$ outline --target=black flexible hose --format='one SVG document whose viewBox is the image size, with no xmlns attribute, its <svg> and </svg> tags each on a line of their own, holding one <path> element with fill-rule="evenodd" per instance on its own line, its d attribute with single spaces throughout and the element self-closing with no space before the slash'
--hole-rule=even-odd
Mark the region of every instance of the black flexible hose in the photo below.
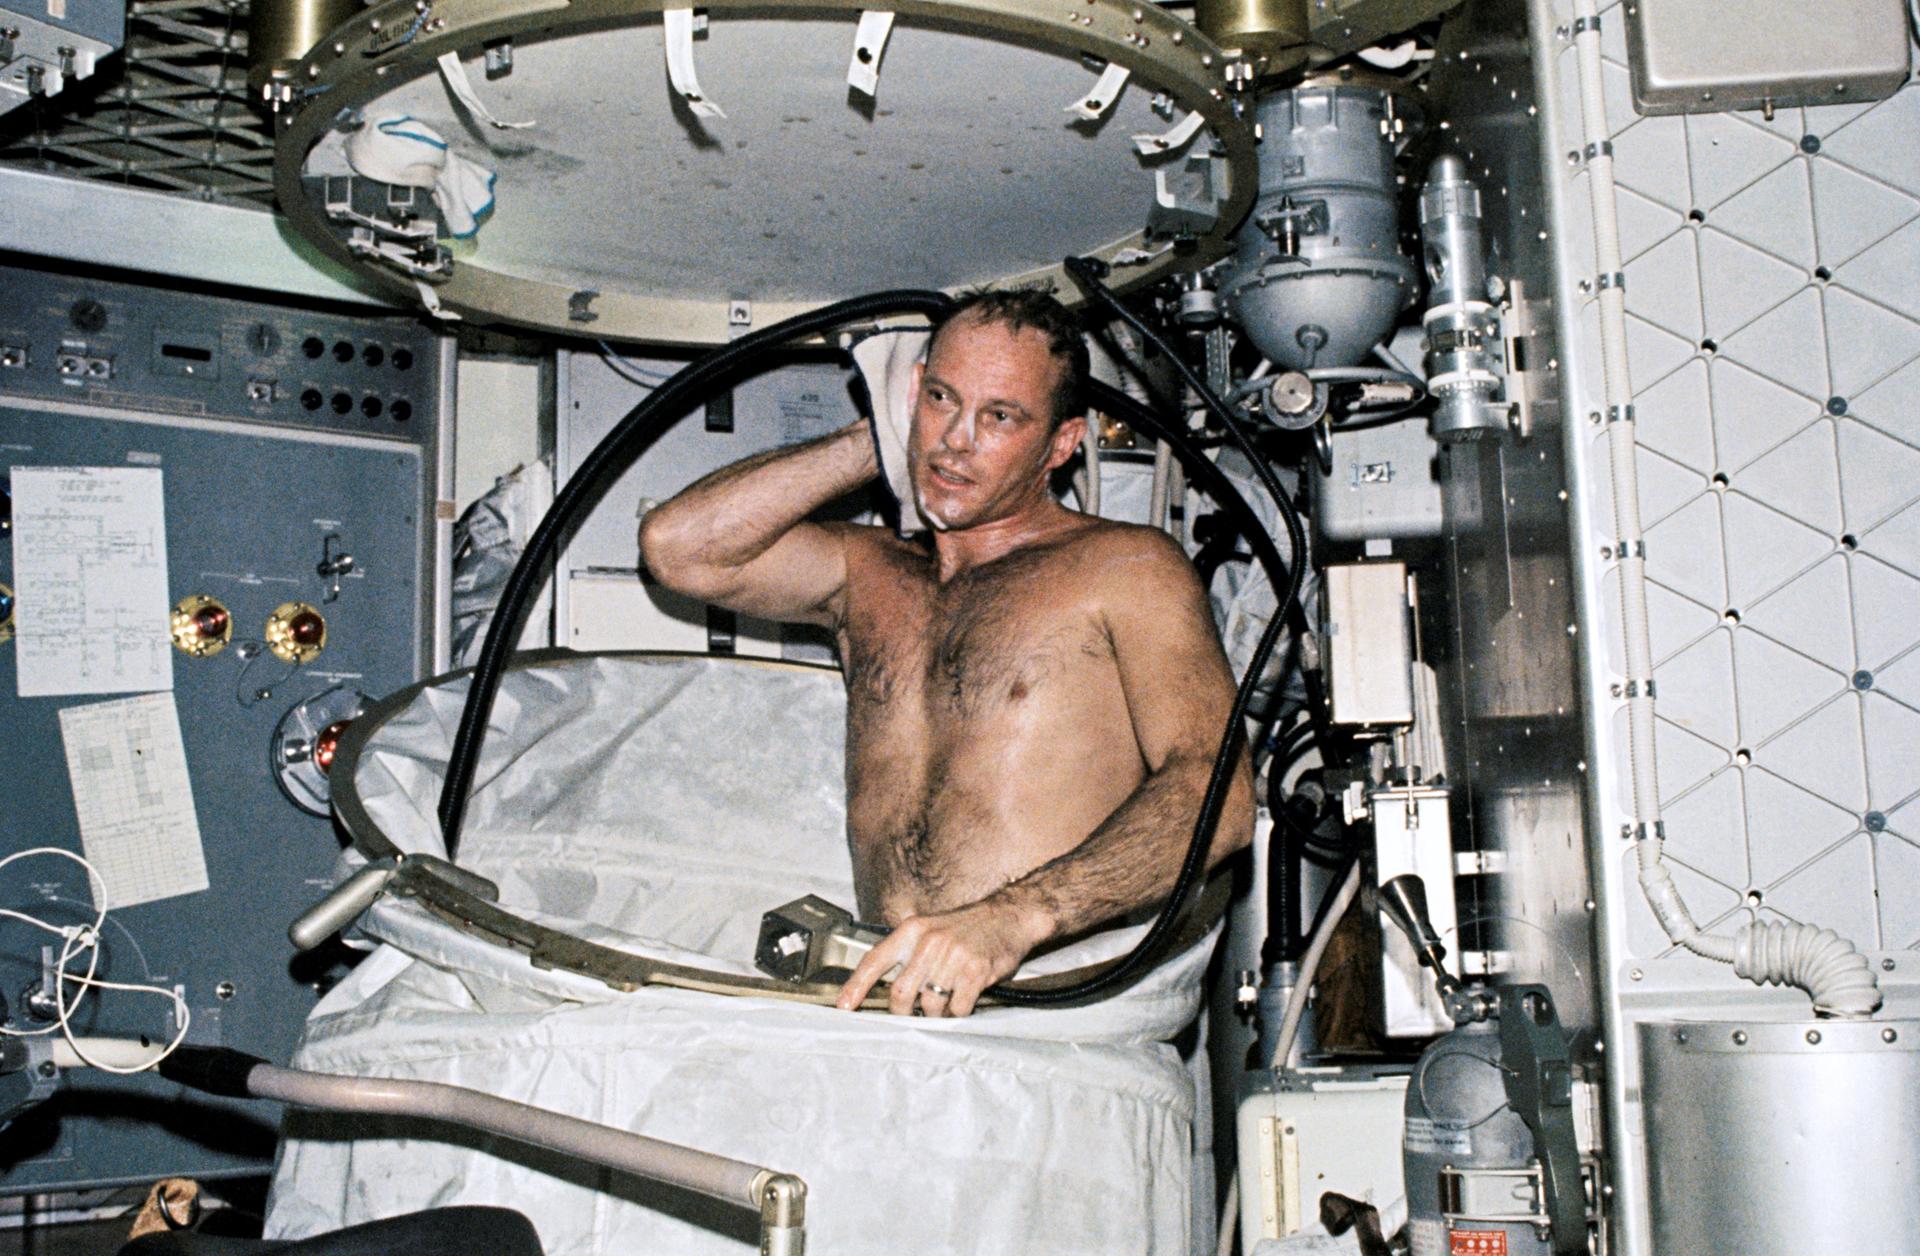
<svg viewBox="0 0 1920 1256">
<path fill-rule="evenodd" d="M 506 581 L 472 674 L 460 721 L 450 750 L 438 810 L 448 858 L 455 854 L 487 724 L 506 665 L 519 638 L 520 625 L 559 548 L 560 540 L 591 510 L 610 483 L 637 455 L 641 440 L 670 425 L 752 357 L 786 341 L 826 332 L 847 323 L 909 313 L 934 318 L 952 303 L 944 293 L 918 290 L 896 290 L 850 299 L 807 312 L 745 336 L 694 360 L 638 404 L 594 447 L 555 498 Z"/>
<path fill-rule="evenodd" d="M 1289 733 L 1268 760 L 1268 808 L 1273 820 L 1268 840 L 1267 897 L 1267 934 L 1262 947 L 1262 966 L 1296 958 L 1300 948 L 1301 860 L 1289 838 L 1293 835 L 1284 810 L 1288 801 L 1284 788 L 1285 773 L 1314 739 L 1311 724 L 1304 724 Z"/>
<path fill-rule="evenodd" d="M 1134 948 L 1108 968 L 1078 983 L 1045 991 L 1023 990 L 1005 983 L 989 988 L 986 995 L 1004 1003 L 1020 1006 L 1044 1006 L 1081 1001 L 1114 989 L 1135 977 L 1175 928 L 1181 909 L 1205 873 L 1207 856 L 1244 736 L 1244 721 L 1274 648 L 1298 599 L 1304 574 L 1305 528 L 1295 507 L 1235 415 L 1153 329 L 1124 306 L 1100 280 L 1106 263 L 1078 257 L 1065 259 L 1064 268 L 1092 297 L 1127 323 L 1173 362 L 1185 380 L 1234 439 L 1273 499 L 1287 531 L 1293 561 L 1283 584 L 1275 582 L 1278 604 L 1256 644 L 1248 668 L 1237 689 L 1219 751 L 1213 764 L 1190 840 L 1174 882 L 1154 921 Z M 1183 424 L 1153 424 L 1166 439 L 1178 428 L 1181 444 L 1187 443 Z M 1096 405 L 1123 396 L 1116 388 L 1094 389 Z M 1128 399 L 1128 411 L 1142 410 Z"/>
<path fill-rule="evenodd" d="M 907 290 L 855 298 L 785 320 L 696 359 L 632 409 L 592 451 L 556 497 L 507 579 L 472 676 L 450 754 L 438 810 L 449 858 L 455 851 L 490 712 L 525 614 L 564 536 L 597 502 L 606 485 L 633 459 L 640 439 L 671 423 L 753 356 L 783 342 L 826 331 L 845 323 L 904 313 L 935 317 L 951 303 L 945 294 Z M 1174 886 L 1147 934 L 1118 962 L 1080 983 L 1042 991 L 999 985 L 987 992 L 1003 1004 L 1049 1006 L 1088 1000 L 1130 981 L 1173 930 L 1178 913 L 1200 878 L 1240 745 L 1248 707 L 1299 592 L 1304 570 L 1282 562 L 1262 522 L 1231 482 L 1191 440 L 1182 423 L 1164 422 L 1119 390 L 1092 380 L 1087 391 L 1094 405 L 1164 439 L 1188 463 L 1196 481 L 1235 517 L 1277 590 L 1286 590 L 1255 648 L 1246 676 L 1239 685 L 1191 839 Z M 1305 530 L 1292 503 L 1229 412 L 1153 330 L 1126 312 L 1094 276 L 1081 274 L 1070 259 L 1070 270 L 1168 356 L 1233 434 L 1278 506 L 1295 557 L 1305 555 Z"/>
</svg>

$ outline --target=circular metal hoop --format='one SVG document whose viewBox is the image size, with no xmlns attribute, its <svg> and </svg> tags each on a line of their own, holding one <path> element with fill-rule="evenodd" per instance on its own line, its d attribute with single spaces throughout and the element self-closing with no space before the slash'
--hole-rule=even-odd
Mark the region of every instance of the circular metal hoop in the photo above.
<svg viewBox="0 0 1920 1256">
<path fill-rule="evenodd" d="M 559 239 L 552 266 L 539 261 L 540 199 L 581 175 L 579 158 L 540 151 L 543 131 L 490 132 L 443 100 L 450 142 L 502 167 L 500 211 L 430 287 L 441 306 L 460 315 L 577 335 L 681 345 L 709 344 L 870 287 L 1049 284 L 1069 302 L 1081 295 L 1058 265 L 1069 250 L 1115 263 L 1114 285 L 1133 288 L 1222 257 L 1257 193 L 1256 144 L 1231 56 L 1155 5 L 1104 0 L 896 0 L 894 45 L 911 33 L 873 99 L 822 100 L 817 51 L 804 71 L 816 119 L 781 95 L 783 81 L 753 79 L 734 93 L 762 129 L 751 134 L 692 118 L 659 64 L 614 58 L 592 70 L 630 95 L 618 100 L 585 99 L 553 116 L 556 124 L 606 131 L 630 115 L 635 152 L 627 166 L 617 144 L 591 173 L 616 185 L 620 214 L 546 216 L 592 243 L 575 254 Z M 291 71 L 291 98 L 279 103 L 275 176 L 278 201 L 296 229 L 330 256 L 411 301 L 417 279 L 354 251 L 311 186 L 308 161 L 345 116 L 427 96 L 439 57 L 518 39 L 520 60 L 559 72 L 547 100 L 595 62 L 583 49 L 660 50 L 656 29 L 671 0 L 388 0 L 335 29 Z M 851 33 L 861 0 L 706 0 L 712 34 L 698 46 L 703 72 L 727 73 L 728 34 L 814 23 L 831 36 Z M 973 74 L 1036 65 L 1085 91 L 1103 63 L 1132 75 L 1125 115 L 1108 100 L 1098 121 L 1072 121 L 1049 95 L 1045 119 L 1029 108 L 1059 86 L 977 81 Z M 733 237 L 674 218 L 672 237 L 682 261 L 602 245 L 630 221 L 641 236 L 679 197 L 720 205 Z M 889 104 L 920 109 L 918 137 L 932 133 L 959 158 L 924 174 L 898 157 L 916 142 Z M 1129 125 L 1165 132 L 1191 111 L 1203 125 L 1190 141 L 1139 159 L 1122 142 Z M 810 212 L 796 212 L 791 187 L 763 177 L 767 169 L 791 170 L 814 154 L 826 154 Z M 991 114 L 974 127 L 910 97 L 913 82 L 942 103 L 958 97 Z M 883 282 L 837 277 L 833 257 L 867 257 Z M 1031 243 L 1001 245 L 1008 266 L 982 274 L 984 249 L 1023 230 Z M 928 67 L 926 47 L 978 49 L 974 61 Z M 781 217 L 739 229 L 757 195 L 780 207 Z M 712 163 L 726 158 L 754 174 L 732 187 Z M 1107 177 L 1124 155 L 1137 186 L 1118 187 Z M 516 82 L 478 82 L 481 95 L 512 94 Z M 850 163 L 872 136 L 876 158 L 864 168 Z M 1044 156 L 1034 171 L 1015 170 L 1026 152 Z M 814 277 L 783 286 L 786 271 Z"/>
<path fill-rule="evenodd" d="M 357 778 L 359 762 L 378 733 L 430 690 L 443 689 L 471 675 L 465 668 L 418 682 L 371 704 L 338 734 L 330 777 L 332 811 L 356 851 L 371 864 L 389 861 L 398 868 L 385 893 L 414 900 L 424 910 L 474 937 L 525 955 L 535 968 L 584 976 L 621 992 L 656 986 L 822 1004 L 834 1004 L 840 991 L 839 983 L 793 982 L 669 961 L 585 940 L 534 922 L 499 904 L 491 884 L 479 875 L 432 857 L 405 855 L 384 832 L 361 797 Z M 663 651 L 613 651 L 581 653 L 555 647 L 517 653 L 510 670 L 557 666 L 591 668 L 599 660 L 666 664 L 715 656 Z M 1183 950 L 1203 937 L 1224 913 L 1233 878 L 1221 870 L 1197 893 L 1168 945 L 1171 951 Z M 837 668 L 735 655 L 725 660 L 725 666 L 774 673 L 816 674 L 838 683 Z M 1103 960 L 1095 965 L 1025 979 L 1015 984 L 1023 990 L 1042 991 L 1073 986 L 1108 965 Z M 884 1010 L 889 1004 L 884 983 L 867 996 L 863 1010 Z"/>
</svg>

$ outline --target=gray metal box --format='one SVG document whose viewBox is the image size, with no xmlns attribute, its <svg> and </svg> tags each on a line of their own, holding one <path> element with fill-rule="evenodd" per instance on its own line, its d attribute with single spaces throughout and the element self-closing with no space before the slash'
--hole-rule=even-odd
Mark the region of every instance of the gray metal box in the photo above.
<svg viewBox="0 0 1920 1256">
<path fill-rule="evenodd" d="M 203 657 L 167 650 L 208 889 L 114 907 L 105 932 L 98 977 L 181 989 L 191 1012 L 189 1044 L 228 1047 L 284 1062 L 330 973 L 326 956 L 296 957 L 285 930 L 328 886 L 340 847 L 331 821 L 295 807 L 276 782 L 269 758 L 277 725 L 292 707 L 339 684 L 381 696 L 432 671 L 444 608 L 444 528 L 437 508 L 451 467 L 440 434 L 452 391 L 452 342 L 416 319 L 359 316 L 6 266 L 0 279 L 0 490 L 12 487 L 15 467 L 155 467 L 163 477 L 168 605 L 194 593 L 213 597 L 231 613 L 233 645 Z M 53 1100 L 25 1114 L 0 1136 L 0 1195 L 97 1188 L 176 1175 L 209 1179 L 264 1172 L 272 1162 L 277 1110 L 251 1101 L 191 1095 L 152 1072 L 122 1077 L 76 1069 Z M 19 639 L 0 641 L 0 855 L 40 844 L 83 850 L 60 712 L 125 694 L 19 697 Z M 67 925 L 90 917 L 91 892 L 80 869 L 45 860 L 13 867 L 0 882 L 0 905 Z M 325 650 L 296 669 L 265 652 L 243 657 L 279 603 L 308 601 L 326 618 Z M 0 921 L 0 993 L 31 1030 L 18 995 L 44 979 L 46 936 L 15 921 Z M 149 1034 L 174 1025 L 164 1000 L 110 995 L 81 1005 L 75 1030 L 107 1036 Z M 334 600 L 316 567 L 331 537 L 356 560 Z M 17 526 L 0 537 L 0 585 L 15 591 Z"/>
<path fill-rule="evenodd" d="M 1390 541 L 1441 536 L 1444 530 L 1444 510 L 1441 486 L 1434 472 L 1439 447 L 1429 433 L 1424 415 L 1396 423 L 1348 429 L 1335 427 L 1329 439 L 1332 469 L 1314 482 L 1313 517 L 1321 536 L 1336 542 Z"/>
<path fill-rule="evenodd" d="M 1873 101 L 1893 94 L 1907 80 L 1909 68 L 1908 16 L 1901 0 L 1833 0 L 1815 5 L 1801 0 L 1643 0 L 1626 6 L 1635 104 L 1642 114 L 1702 113 Z"/>
<path fill-rule="evenodd" d="M 1407 725 L 1413 721 L 1412 652 L 1406 565 L 1396 562 L 1328 565 L 1324 574 L 1325 619 L 1324 650 L 1331 694 L 1332 718 L 1336 724 L 1374 727 Z"/>
</svg>

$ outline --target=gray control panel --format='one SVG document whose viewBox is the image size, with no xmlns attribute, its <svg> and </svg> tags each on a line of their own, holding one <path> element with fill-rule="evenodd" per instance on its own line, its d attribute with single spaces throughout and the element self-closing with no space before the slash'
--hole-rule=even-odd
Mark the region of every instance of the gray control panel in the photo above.
<svg viewBox="0 0 1920 1256">
<path fill-rule="evenodd" d="M 430 328 L 412 319 L 359 317 L 167 293 L 115 283 L 0 267 L 0 390 L 14 395 L 375 436 L 419 444 L 432 440 L 439 338 Z"/>
<path fill-rule="evenodd" d="M 132 472 L 158 480 L 151 534 L 164 539 L 164 605 L 125 621 L 127 631 L 160 656 L 164 690 L 131 694 L 106 683 L 45 696 L 29 674 L 23 636 L 0 631 L 0 854 L 47 845 L 87 854 L 120 881 L 101 947 L 99 977 L 177 991 L 190 1011 L 186 1040 L 286 1060 L 319 993 L 339 972 L 340 952 L 295 955 L 286 926 L 325 892 L 342 845 L 325 811 L 325 771 L 342 726 L 361 706 L 430 672 L 444 562 L 435 510 L 443 481 L 439 436 L 452 347 L 429 326 L 404 318 L 319 311 L 17 269 L 0 270 L 0 596 L 25 634 L 38 587 L 21 580 L 34 546 L 62 545 L 84 563 L 109 564 L 116 536 L 28 513 L 24 485 L 62 468 L 103 481 Z M 0 1137 L 0 1194 L 90 1188 L 173 1175 L 208 1178 L 265 1171 L 274 1147 L 279 1115 L 267 1105 L 194 1096 L 150 1073 L 126 1078 L 81 1069 Z M 89 768 L 75 722 L 134 698 L 177 719 L 188 790 L 132 763 Z M 0 919 L 0 991 L 16 1028 L 48 1030 L 57 951 L 44 932 Z M 0 905 L 66 927 L 91 919 L 92 892 L 77 865 L 41 855 L 0 870 Z M 180 1022 L 165 998 L 106 992 L 79 1005 L 75 1032 L 166 1039 Z M 110 848 L 82 822 L 105 789 L 135 811 L 162 800 L 193 815 L 194 833 L 163 844 L 123 822 Z M 204 867 L 204 887 L 137 893 L 142 878 L 169 880 L 182 861 Z M 81 567 L 81 597 L 100 587 L 98 569 Z"/>
</svg>

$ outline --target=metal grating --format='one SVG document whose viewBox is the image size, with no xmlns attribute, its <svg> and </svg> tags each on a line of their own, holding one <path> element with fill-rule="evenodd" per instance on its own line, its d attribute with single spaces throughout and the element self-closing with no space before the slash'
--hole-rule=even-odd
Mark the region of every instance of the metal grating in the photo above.
<svg viewBox="0 0 1920 1256">
<path fill-rule="evenodd" d="M 134 0 L 129 7 L 127 44 L 87 81 L 73 83 L 59 96 L 38 99 L 0 118 L 0 164 L 138 187 L 191 194 L 201 199 L 272 205 L 273 140 L 268 120 L 248 104 L 247 79 L 247 0 Z"/>
</svg>

